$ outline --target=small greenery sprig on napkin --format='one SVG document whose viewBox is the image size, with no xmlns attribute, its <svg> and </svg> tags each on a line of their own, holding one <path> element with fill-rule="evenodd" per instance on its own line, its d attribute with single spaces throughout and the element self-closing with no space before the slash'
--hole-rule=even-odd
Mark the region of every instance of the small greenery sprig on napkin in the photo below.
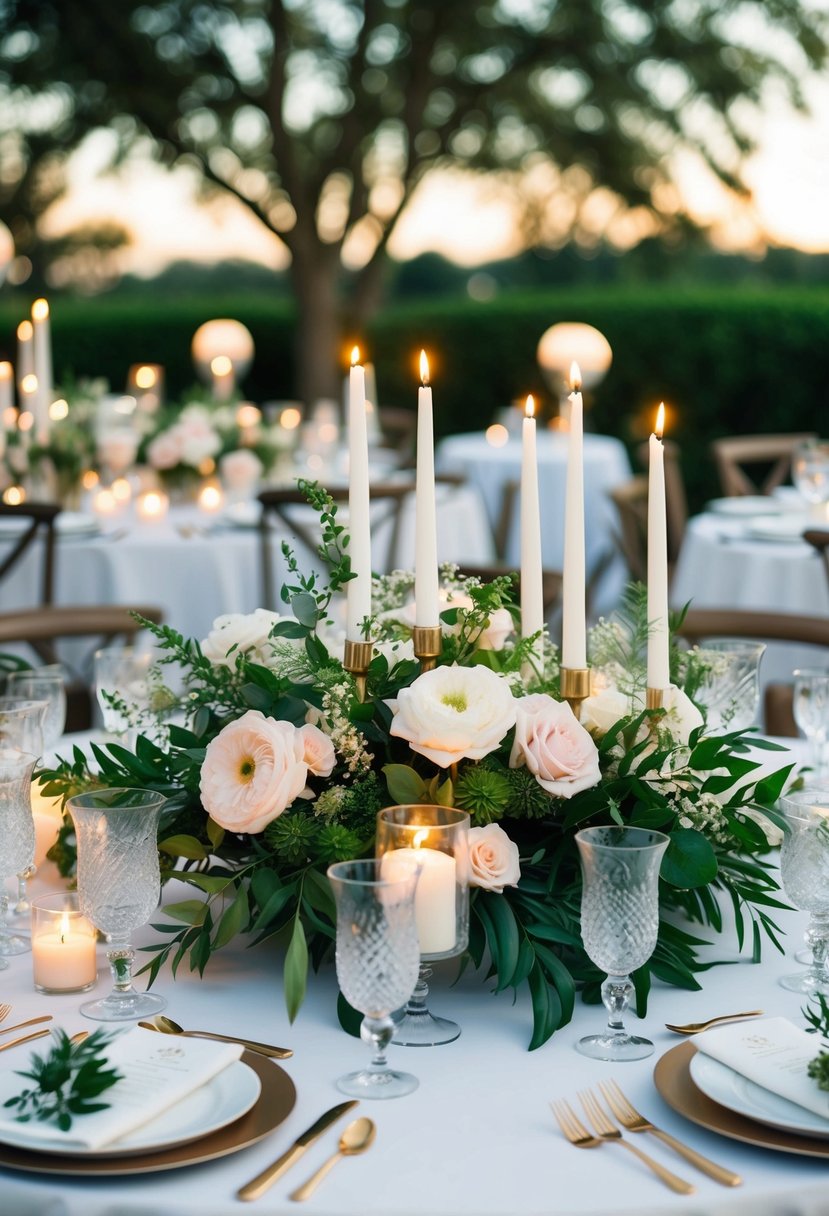
<svg viewBox="0 0 829 1216">
<path fill-rule="evenodd" d="M 20 1108 L 15 1120 L 23 1122 L 35 1119 L 44 1122 L 53 1122 L 62 1132 L 70 1131 L 73 1117 L 94 1113 L 108 1108 L 109 1103 L 92 1101 L 122 1078 L 115 1069 L 108 1069 L 104 1051 L 115 1036 L 99 1028 L 81 1043 L 73 1043 L 64 1030 L 53 1031 L 55 1042 L 48 1056 L 33 1055 L 30 1071 L 17 1073 L 35 1082 L 35 1086 L 6 1101 L 5 1107 Z"/>
<path fill-rule="evenodd" d="M 821 1035 L 825 1040 L 829 1040 L 829 1002 L 823 994 L 816 994 L 816 998 L 819 1004 L 819 1011 L 809 1006 L 802 1009 L 803 1014 L 815 1034 Z M 818 1087 L 822 1090 L 829 1091 L 829 1051 L 823 1049 L 809 1064 L 807 1070 L 808 1076 L 817 1081 Z"/>
</svg>

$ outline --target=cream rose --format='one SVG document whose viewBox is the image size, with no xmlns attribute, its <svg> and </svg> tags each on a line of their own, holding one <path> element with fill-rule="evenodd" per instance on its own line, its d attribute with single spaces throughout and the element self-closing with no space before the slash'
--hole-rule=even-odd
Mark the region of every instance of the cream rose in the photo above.
<svg viewBox="0 0 829 1216">
<path fill-rule="evenodd" d="M 315 776 L 324 777 L 329 776 L 335 765 L 336 759 L 334 747 L 329 737 L 315 725 L 307 724 L 299 729 L 299 734 L 302 741 L 303 751 L 303 759 L 308 768 Z"/>
<path fill-rule="evenodd" d="M 208 637 L 201 642 L 202 653 L 215 665 L 235 667 L 237 655 L 242 655 L 254 662 L 266 664 L 272 656 L 270 634 L 273 627 L 282 620 L 288 619 L 260 607 L 250 614 L 225 614 L 215 619 Z"/>
<path fill-rule="evenodd" d="M 232 491 L 243 491 L 252 488 L 260 479 L 264 471 L 264 467 L 261 460 L 254 453 L 247 449 L 238 449 L 223 456 L 219 462 L 221 479 L 227 488 Z"/>
<path fill-rule="evenodd" d="M 471 828 L 468 835 L 470 872 L 469 885 L 500 893 L 506 885 L 515 886 L 520 880 L 519 849 L 497 822 L 486 826 Z"/>
<path fill-rule="evenodd" d="M 611 685 L 593 693 L 582 702 L 580 720 L 585 729 L 601 738 L 620 719 L 631 715 L 631 705 L 629 699 L 615 687 Z"/>
<path fill-rule="evenodd" d="M 165 470 L 173 468 L 180 463 L 182 456 L 181 445 L 177 436 L 172 429 L 163 432 L 150 442 L 147 449 L 147 457 L 151 466 L 158 470 Z"/>
<path fill-rule="evenodd" d="M 259 833 L 297 798 L 305 788 L 308 767 L 304 760 L 305 746 L 301 732 L 290 723 L 267 718 L 259 711 L 251 710 L 227 726 L 208 744 L 201 770 L 200 788 L 203 805 L 215 822 L 230 832 Z"/>
<path fill-rule="evenodd" d="M 525 765 L 547 792 L 555 796 L 568 798 L 599 783 L 600 777 L 598 750 L 588 731 L 579 723 L 568 703 L 556 701 L 547 694 L 535 694 L 517 699 L 515 738 L 509 762 L 513 768 Z"/>
<path fill-rule="evenodd" d="M 421 674 L 410 687 L 399 691 L 390 733 L 408 741 L 412 749 L 444 768 L 463 758 L 478 760 L 495 750 L 515 721 L 515 700 L 506 681 L 490 669 L 480 666 L 470 667 L 444 666 Z"/>
</svg>

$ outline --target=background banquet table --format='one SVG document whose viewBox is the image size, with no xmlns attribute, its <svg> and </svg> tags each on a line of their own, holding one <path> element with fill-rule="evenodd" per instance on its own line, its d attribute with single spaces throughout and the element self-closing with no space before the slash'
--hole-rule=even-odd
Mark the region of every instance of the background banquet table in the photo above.
<svg viewBox="0 0 829 1216">
<path fill-rule="evenodd" d="M 671 588 L 671 603 L 679 608 L 690 600 L 695 608 L 724 608 L 822 616 L 829 616 L 829 581 L 821 558 L 815 549 L 794 534 L 782 539 L 755 539 L 757 522 L 749 517 L 739 519 L 709 511 L 689 521 Z M 795 666 L 813 664 L 819 654 L 814 648 L 772 643 L 764 656 L 761 671 L 762 681 L 790 681 Z M 770 517 L 785 520 L 785 515 Z"/>
<path fill-rule="evenodd" d="M 614 607 L 626 579 L 626 569 L 615 545 L 616 512 L 608 493 L 631 477 L 631 468 L 625 447 L 621 441 L 613 437 L 587 433 L 584 437 L 585 536 L 587 578 L 606 559 L 608 566 L 597 587 L 594 605 L 596 612 L 606 612 Z M 436 466 L 439 471 L 463 473 L 480 492 L 493 527 L 498 528 L 506 484 L 520 479 L 521 459 L 521 438 L 512 435 L 503 446 L 496 447 L 489 443 L 483 433 L 452 435 L 440 443 L 436 452 Z M 541 429 L 537 436 L 540 506 L 542 526 L 542 560 L 546 569 L 562 570 L 567 449 L 567 435 Z M 520 511 L 517 497 L 506 537 L 505 561 L 516 569 L 520 559 Z"/>
<path fill-rule="evenodd" d="M 312 1200 L 309 1210 L 329 1216 L 602 1216 L 606 1213 L 659 1216 L 824 1216 L 829 1208 L 829 1181 L 824 1160 L 767 1151 L 714 1135 L 679 1117 L 659 1097 L 651 1080 L 656 1059 L 681 1041 L 664 1028 L 664 1021 L 689 1021 L 753 1006 L 800 1021 L 801 998 L 778 987 L 775 979 L 795 965 L 766 945 L 761 965 L 738 956 L 732 934 L 713 945 L 710 956 L 732 963 L 702 975 L 702 991 L 691 993 L 655 984 L 644 1029 L 657 1044 L 654 1058 L 633 1063 L 608 1064 L 586 1059 L 574 1050 L 575 1039 L 603 1023 L 603 1010 L 577 1004 L 575 1021 L 537 1052 L 528 1054 L 529 1008 L 522 994 L 514 1005 L 509 992 L 493 997 L 481 975 L 468 974 L 451 987 L 452 970 L 439 972 L 432 1006 L 462 1022 L 463 1034 L 455 1044 L 427 1050 L 392 1049 L 393 1063 L 416 1072 L 422 1084 L 412 1096 L 388 1102 L 363 1103 L 359 1111 L 377 1121 L 377 1143 L 366 1155 L 343 1162 Z M 252 1208 L 235 1200 L 236 1189 L 284 1151 L 299 1133 L 339 1099 L 333 1079 L 364 1061 L 365 1047 L 339 1030 L 335 1009 L 336 984 L 332 966 L 310 979 L 308 999 L 293 1027 L 287 1021 L 281 991 L 281 955 L 273 942 L 248 950 L 236 942 L 212 960 L 202 980 L 182 968 L 175 983 L 165 972 L 156 988 L 169 998 L 168 1014 L 185 1026 L 240 1034 L 292 1047 L 296 1055 L 282 1065 L 297 1084 L 297 1105 L 284 1124 L 264 1141 L 215 1163 L 120 1181 L 65 1179 L 0 1170 L 0 1210 L 7 1216 L 184 1216 L 194 1211 L 214 1216 L 250 1211 L 279 1216 L 298 1210 L 286 1197 L 334 1149 L 345 1119 L 327 1132 L 305 1157 Z M 585 1154 L 566 1144 L 553 1121 L 548 1102 L 610 1078 L 618 1081 L 635 1105 L 662 1126 L 713 1159 L 743 1174 L 744 1185 L 732 1191 L 702 1176 L 650 1138 L 637 1138 L 637 1144 L 698 1186 L 695 1197 L 673 1196 L 633 1158 L 609 1145 Z M 0 975 L 0 994 L 14 1005 L 15 1020 L 49 1011 L 70 1032 L 92 1025 L 78 1014 L 79 996 L 46 997 L 31 990 L 30 956 L 20 956 Z M 793 912 L 777 914 L 789 952 L 800 946 L 805 917 Z M 0 1070 L 24 1066 L 26 1048 L 2 1055 Z M 168 889 L 166 903 L 181 896 Z M 99 988 L 105 983 L 103 954 Z"/>
<path fill-rule="evenodd" d="M 163 521 L 139 524 L 129 515 L 110 521 L 98 535 L 70 528 L 58 537 L 55 602 L 61 605 L 139 603 L 155 604 L 163 610 L 166 623 L 188 636 L 205 637 L 217 615 L 232 612 L 251 612 L 262 603 L 258 504 L 249 503 L 218 517 L 201 513 L 196 507 L 174 506 Z M 475 487 L 442 485 L 437 490 L 438 560 L 485 564 L 493 559 L 491 530 Z M 39 591 L 39 554 L 30 553 L 0 586 L 0 610 L 9 611 L 37 603 Z M 414 567 L 414 503 L 407 501 L 403 507 L 397 551 L 398 565 Z M 275 581 L 281 583 L 286 571 L 280 548 L 283 539 L 292 540 L 287 528 L 273 528 L 271 536 Z M 303 568 L 318 565 L 301 545 L 296 549 Z M 375 536 L 378 567 L 385 551 L 382 535 Z M 311 508 L 302 508 L 312 523 Z M 0 555 L 6 543 L 0 536 Z"/>
</svg>

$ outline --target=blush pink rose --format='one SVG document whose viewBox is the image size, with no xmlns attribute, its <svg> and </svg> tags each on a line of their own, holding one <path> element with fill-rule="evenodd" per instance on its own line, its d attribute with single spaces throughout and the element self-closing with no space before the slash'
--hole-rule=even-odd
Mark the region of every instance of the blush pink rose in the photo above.
<svg viewBox="0 0 829 1216">
<path fill-rule="evenodd" d="M 515 738 L 509 762 L 513 768 L 525 765 L 547 792 L 554 796 L 568 798 L 599 783 L 600 777 L 598 750 L 588 731 L 579 723 L 568 703 L 556 701 L 547 694 L 535 694 L 517 699 Z"/>
<path fill-rule="evenodd" d="M 147 447 L 147 457 L 152 467 L 159 470 L 165 470 L 173 468 L 181 461 L 182 455 L 181 446 L 176 435 L 171 429 L 159 434 Z"/>
<path fill-rule="evenodd" d="M 305 746 L 301 732 L 290 723 L 267 718 L 258 710 L 249 710 L 240 718 L 226 726 L 208 745 L 201 771 L 200 788 L 203 805 L 215 822 L 228 831 L 255 834 L 260 832 L 298 797 L 305 787 L 308 767 L 304 760 Z"/>
<path fill-rule="evenodd" d="M 303 759 L 310 772 L 319 777 L 328 777 L 335 766 L 336 759 L 334 747 L 329 737 L 318 727 L 312 724 L 306 724 L 298 730 L 304 748 Z"/>
<path fill-rule="evenodd" d="M 470 828 L 468 835 L 470 876 L 468 884 L 501 894 L 506 885 L 514 886 L 518 884 L 520 877 L 519 849 L 500 826 L 494 823 L 483 827 Z"/>
</svg>

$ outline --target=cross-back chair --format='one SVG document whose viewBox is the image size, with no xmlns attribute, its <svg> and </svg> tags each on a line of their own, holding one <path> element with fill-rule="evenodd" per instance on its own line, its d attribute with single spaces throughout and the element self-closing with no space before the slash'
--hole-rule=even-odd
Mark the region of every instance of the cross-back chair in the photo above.
<svg viewBox="0 0 829 1216">
<path fill-rule="evenodd" d="M 816 437 L 814 433 L 783 433 L 720 437 L 711 442 L 710 450 L 717 469 L 723 496 L 768 495 L 789 479 L 794 450 L 801 444 Z M 752 476 L 747 472 L 747 468 L 752 469 Z"/>
</svg>

